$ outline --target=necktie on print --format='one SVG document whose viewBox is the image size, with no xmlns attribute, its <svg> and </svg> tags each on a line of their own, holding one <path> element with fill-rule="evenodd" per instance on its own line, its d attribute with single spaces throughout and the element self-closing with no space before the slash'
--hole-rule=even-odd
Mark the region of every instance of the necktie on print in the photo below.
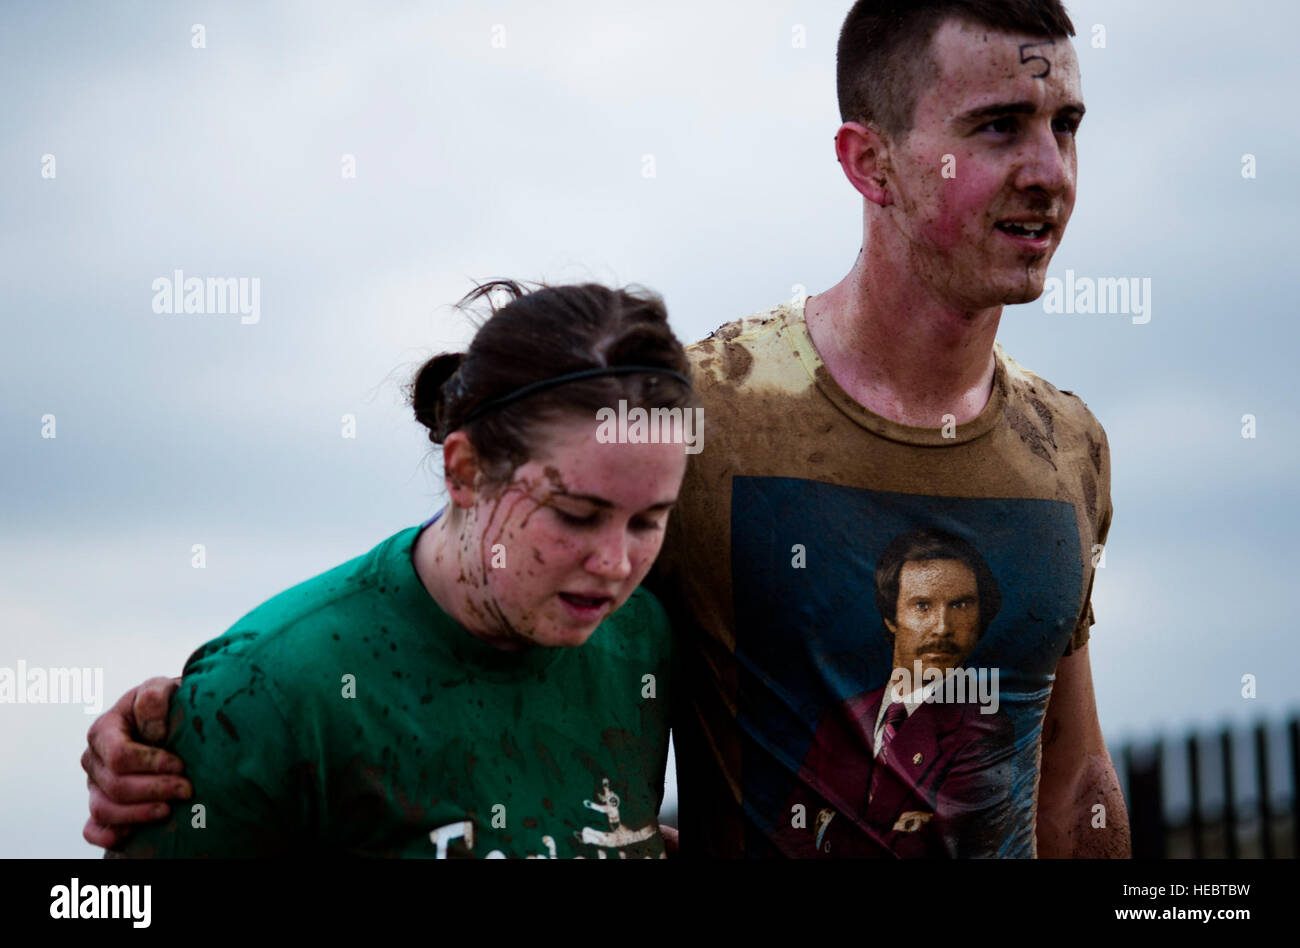
<svg viewBox="0 0 1300 948">
<path fill-rule="evenodd" d="M 882 729 L 881 748 L 873 766 L 868 797 L 868 803 L 874 797 L 878 789 L 881 778 L 881 770 L 889 766 L 889 751 L 890 745 L 903 721 L 907 716 L 906 706 L 901 702 L 893 702 L 886 710 Z"/>
</svg>

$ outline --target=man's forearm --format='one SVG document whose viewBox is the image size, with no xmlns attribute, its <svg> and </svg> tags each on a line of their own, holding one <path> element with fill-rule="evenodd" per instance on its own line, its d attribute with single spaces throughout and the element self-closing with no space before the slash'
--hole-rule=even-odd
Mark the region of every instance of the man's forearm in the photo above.
<svg viewBox="0 0 1300 948">
<path fill-rule="evenodd" d="M 1037 849 L 1040 858 L 1129 858 L 1131 854 L 1130 832 L 1126 806 L 1113 765 L 1107 753 L 1087 755 L 1073 779 L 1044 782 L 1040 789 L 1037 829 Z"/>
</svg>

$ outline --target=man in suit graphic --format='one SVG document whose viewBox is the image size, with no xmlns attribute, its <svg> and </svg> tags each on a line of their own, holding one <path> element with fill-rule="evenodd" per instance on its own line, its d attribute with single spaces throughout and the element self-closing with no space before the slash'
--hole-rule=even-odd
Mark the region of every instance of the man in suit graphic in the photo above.
<svg viewBox="0 0 1300 948">
<path fill-rule="evenodd" d="M 1006 713 L 974 701 L 974 689 L 945 687 L 945 678 L 952 681 L 1001 607 L 1000 591 L 986 561 L 969 542 L 941 530 L 923 529 L 900 535 L 882 553 L 875 572 L 875 598 L 886 638 L 893 643 L 894 672 L 886 686 L 853 697 L 830 709 L 820 722 L 786 810 L 793 824 L 777 833 L 778 845 L 793 857 L 888 858 L 980 857 L 996 855 L 1001 811 L 1009 797 L 1014 731 Z M 966 669 L 964 682 L 975 678 Z"/>
</svg>

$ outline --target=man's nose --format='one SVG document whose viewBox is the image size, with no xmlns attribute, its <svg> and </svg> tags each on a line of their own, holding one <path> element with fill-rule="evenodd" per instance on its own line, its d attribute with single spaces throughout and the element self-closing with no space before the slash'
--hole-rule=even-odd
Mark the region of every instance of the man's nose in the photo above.
<svg viewBox="0 0 1300 948">
<path fill-rule="evenodd" d="M 945 637 L 951 624 L 951 619 L 946 608 L 941 608 L 934 610 L 934 616 L 932 621 L 931 630 L 932 634 L 939 637 Z"/>
<path fill-rule="evenodd" d="M 1025 144 L 1026 152 L 1016 178 L 1016 185 L 1022 189 L 1038 188 L 1052 195 L 1062 194 L 1072 182 L 1073 172 L 1068 153 L 1064 152 L 1056 135 L 1049 126 L 1036 128 Z"/>
</svg>

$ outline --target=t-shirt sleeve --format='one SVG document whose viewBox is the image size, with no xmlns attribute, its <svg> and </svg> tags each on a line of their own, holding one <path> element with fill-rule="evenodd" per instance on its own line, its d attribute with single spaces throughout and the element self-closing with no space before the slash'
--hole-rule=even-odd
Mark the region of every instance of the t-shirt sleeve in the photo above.
<svg viewBox="0 0 1300 948">
<path fill-rule="evenodd" d="M 171 816 L 136 833 L 120 846 L 121 855 L 149 858 L 184 857 L 264 857 L 292 854 L 293 840 L 304 827 L 304 800 L 309 797 L 293 785 L 304 769 L 294 763 L 303 759 L 293 740 L 280 698 L 270 677 L 246 654 L 247 635 L 232 632 L 204 646 L 191 657 L 171 704 L 168 748 L 182 759 L 195 792 L 191 799 L 171 801 Z"/>
<path fill-rule="evenodd" d="M 1110 461 L 1108 441 L 1101 425 L 1094 420 L 1094 432 L 1098 449 L 1097 482 L 1097 516 L 1094 526 L 1094 543 L 1103 548 L 1106 543 L 1113 516 L 1113 509 L 1110 487 Z M 1063 655 L 1068 656 L 1089 641 L 1091 626 L 1095 624 L 1095 615 L 1092 603 L 1092 595 L 1097 567 L 1090 565 L 1088 587 L 1080 617 Z M 1093 559 L 1098 559 L 1095 553 Z"/>
</svg>

